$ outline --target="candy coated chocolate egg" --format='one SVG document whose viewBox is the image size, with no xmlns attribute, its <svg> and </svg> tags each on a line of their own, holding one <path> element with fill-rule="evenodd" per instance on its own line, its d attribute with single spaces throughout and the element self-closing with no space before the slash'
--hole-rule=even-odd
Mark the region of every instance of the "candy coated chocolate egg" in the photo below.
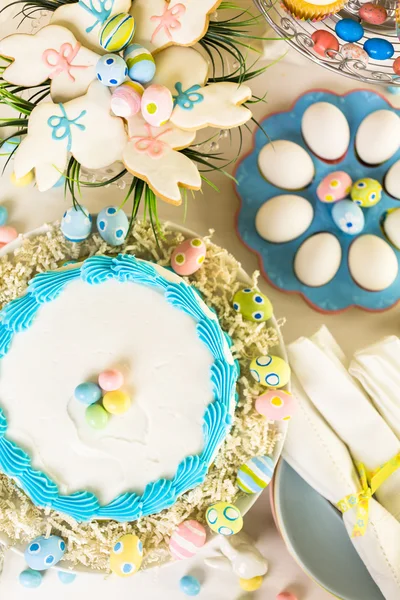
<svg viewBox="0 0 400 600">
<path fill-rule="evenodd" d="M 101 389 L 108 392 L 117 390 L 122 387 L 124 383 L 124 379 L 123 375 L 119 370 L 115 369 L 111 369 L 103 372 L 99 375 L 98 382 Z"/>
<path fill-rule="evenodd" d="M 72 242 L 81 242 L 88 238 L 92 229 L 92 218 L 88 210 L 84 206 L 75 208 L 73 206 L 64 213 L 61 223 L 61 231 L 66 239 Z"/>
<path fill-rule="evenodd" d="M 351 177 L 346 173 L 342 171 L 336 171 L 324 177 L 318 187 L 316 192 L 319 200 L 326 203 L 330 203 L 338 201 L 346 197 L 350 192 L 352 184 Z"/>
<path fill-rule="evenodd" d="M 207 508 L 206 515 L 206 521 L 211 530 L 225 536 L 230 536 L 239 533 L 243 527 L 243 519 L 239 509 L 235 506 L 226 502 L 219 502 Z"/>
<path fill-rule="evenodd" d="M 133 81 L 127 81 L 117 88 L 114 91 L 111 98 L 111 110 L 115 115 L 126 119 L 135 115 L 141 110 L 141 101 L 144 91 L 144 89 L 142 85 Z"/>
<path fill-rule="evenodd" d="M 109 18 L 104 24 L 100 33 L 100 44 L 104 50 L 111 52 L 120 52 L 130 44 L 135 32 L 135 22 L 134 17 L 126 13 L 119 13 Z"/>
<path fill-rule="evenodd" d="M 8 219 L 8 211 L 6 207 L 4 206 L 0 206 L 0 226 L 4 226 L 7 223 Z"/>
<path fill-rule="evenodd" d="M 121 415 L 127 412 L 131 405 L 131 401 L 130 397 L 127 393 L 120 390 L 108 392 L 103 396 L 103 405 L 107 412 L 114 415 Z"/>
<path fill-rule="evenodd" d="M 14 172 L 12 172 L 10 177 L 11 183 L 17 187 L 25 187 L 31 184 L 35 179 L 34 171 L 33 170 L 29 172 L 24 176 L 18 179 L 17 180 L 16 176 Z"/>
<path fill-rule="evenodd" d="M 62 571 L 58 571 L 58 578 L 62 584 L 67 585 L 72 584 L 75 580 L 77 575 L 75 573 Z"/>
<path fill-rule="evenodd" d="M 400 56 L 398 57 L 397 57 L 393 63 L 393 70 L 396 75 L 400 75 Z"/>
<path fill-rule="evenodd" d="M 39 536 L 29 543 L 25 551 L 24 556 L 26 562 L 31 569 L 39 571 L 47 570 L 57 564 L 62 558 L 65 553 L 66 545 L 63 539 L 52 534 L 48 539 L 43 536 Z"/>
<path fill-rule="evenodd" d="M 0 243 L 5 245 L 13 241 L 18 237 L 18 233 L 15 228 L 14 228 L 10 226 L 3 225 L 5 226 L 0 226 Z"/>
<path fill-rule="evenodd" d="M 126 61 L 128 68 L 128 75 L 133 81 L 145 84 L 151 82 L 155 75 L 156 71 L 156 67 L 154 59 L 150 51 L 138 44 L 131 44 L 124 50 L 124 60 Z"/>
<path fill-rule="evenodd" d="M 265 417 L 269 420 L 276 421 L 283 420 L 285 421 L 290 419 L 294 411 L 296 403 L 293 395 L 285 390 L 270 390 L 256 399 L 255 406 L 257 412 Z"/>
<path fill-rule="evenodd" d="M 342 200 L 334 205 L 332 211 L 332 216 L 333 220 L 339 229 L 343 232 L 350 235 L 356 235 L 362 232 L 365 224 L 365 220 L 363 212 L 358 204 L 350 200 Z"/>
<path fill-rule="evenodd" d="M 201 587 L 200 583 L 196 577 L 190 576 L 184 576 L 180 581 L 180 588 L 183 593 L 188 596 L 192 597 L 196 596 L 200 593 Z"/>
<path fill-rule="evenodd" d="M 9 139 L 5 141 L 4 142 L 0 147 L 0 155 L 8 155 L 12 153 L 19 145 L 21 141 L 21 136 L 14 136 Z"/>
<path fill-rule="evenodd" d="M 363 48 L 367 53 L 369 57 L 375 60 L 386 60 L 392 57 L 395 51 L 393 44 L 385 39 L 381 38 L 370 38 L 364 43 Z"/>
<path fill-rule="evenodd" d="M 279 388 L 285 386 L 288 382 L 290 378 L 290 373 L 291 373 L 289 365 L 281 358 L 273 355 L 268 355 L 264 356 L 260 356 L 252 360 L 250 367 L 250 373 L 257 382 L 272 388 Z"/>
<path fill-rule="evenodd" d="M 141 540 L 135 535 L 131 534 L 127 534 L 118 539 L 111 550 L 110 559 L 110 567 L 112 572 L 116 575 L 124 578 L 132 576 L 139 571 L 143 560 L 143 546 Z"/>
<path fill-rule="evenodd" d="M 357 181 L 354 184 L 351 191 L 351 197 L 354 202 L 359 205 L 365 208 L 373 206 L 378 203 L 381 199 L 382 195 L 382 185 L 376 180 L 369 178 L 365 178 Z"/>
<path fill-rule="evenodd" d="M 269 320 L 273 314 L 273 308 L 271 303 L 267 297 L 257 290 L 248 288 L 239 291 L 234 295 L 233 302 L 233 306 L 236 311 L 241 313 L 245 319 L 255 322 L 263 322 Z"/>
<path fill-rule="evenodd" d="M 239 580 L 239 584 L 241 588 L 245 591 L 250 592 L 257 591 L 261 586 L 263 582 L 263 577 L 261 576 L 257 576 L 251 579 L 246 579 L 240 578 Z"/>
<path fill-rule="evenodd" d="M 98 430 L 104 429 L 108 425 L 109 416 L 108 412 L 99 404 L 91 404 L 86 410 L 85 415 L 86 421 L 91 428 Z"/>
<path fill-rule="evenodd" d="M 364 30 L 361 24 L 356 21 L 352 19 L 347 18 L 341 20 L 336 23 L 335 30 L 337 36 L 347 42 L 356 42 L 360 40 L 364 34 Z"/>
<path fill-rule="evenodd" d="M 239 488 L 244 492 L 248 494 L 255 494 L 260 492 L 266 488 L 272 479 L 274 471 L 274 463 L 270 456 L 259 456 L 251 459 L 241 466 L 238 472 L 236 482 Z"/>
<path fill-rule="evenodd" d="M 26 588 L 31 589 L 37 588 L 41 585 L 43 576 L 40 572 L 31 569 L 27 569 L 20 573 L 19 577 L 19 581 L 22 586 Z"/>
<path fill-rule="evenodd" d="M 281 592 L 276 596 L 276 600 L 298 600 L 297 596 L 293 594 L 290 592 Z"/>
<path fill-rule="evenodd" d="M 344 58 L 362 61 L 367 67 L 369 60 L 368 55 L 363 48 L 356 44 L 352 43 L 348 43 L 343 45 L 340 52 Z"/>
<path fill-rule="evenodd" d="M 193 274 L 200 269 L 204 262 L 206 255 L 206 246 L 203 240 L 199 238 L 192 238 L 194 239 L 187 240 L 177 246 L 171 257 L 171 265 L 173 270 L 180 276 L 188 276 Z"/>
<path fill-rule="evenodd" d="M 128 74 L 127 66 L 123 58 L 116 54 L 106 54 L 99 59 L 96 68 L 96 72 L 98 80 L 108 87 L 120 85 L 123 83 Z"/>
<path fill-rule="evenodd" d="M 174 559 L 179 560 L 190 558 L 196 554 L 206 541 L 206 531 L 202 524 L 194 520 L 189 520 L 180 524 L 178 528 L 175 530 L 170 539 L 169 546 L 170 551 Z"/>
<path fill-rule="evenodd" d="M 384 6 L 370 2 L 362 5 L 359 10 L 359 14 L 360 18 L 368 23 L 375 25 L 381 25 L 386 21 L 387 17 L 387 12 Z"/>
<path fill-rule="evenodd" d="M 89 406 L 97 402 L 101 399 L 102 395 L 101 389 L 97 384 L 90 382 L 86 382 L 77 386 L 74 393 L 75 398 L 84 405 Z"/>
<path fill-rule="evenodd" d="M 97 219 L 97 227 L 100 235 L 110 246 L 118 246 L 124 243 L 129 227 L 129 222 L 127 217 L 123 210 L 116 207 L 108 207 L 99 212 Z"/>
<path fill-rule="evenodd" d="M 336 37 L 331 33 L 327 31 L 323 30 L 317 30 L 312 34 L 311 38 L 314 43 L 313 50 L 318 54 L 325 57 L 327 52 L 328 56 L 330 55 L 327 51 L 331 50 L 338 51 L 339 49 L 339 43 Z"/>
<path fill-rule="evenodd" d="M 174 108 L 172 95 L 169 89 L 162 85 L 153 84 L 148 87 L 143 94 L 141 106 L 143 118 L 152 126 L 159 127 L 167 122 L 170 118 Z"/>
</svg>

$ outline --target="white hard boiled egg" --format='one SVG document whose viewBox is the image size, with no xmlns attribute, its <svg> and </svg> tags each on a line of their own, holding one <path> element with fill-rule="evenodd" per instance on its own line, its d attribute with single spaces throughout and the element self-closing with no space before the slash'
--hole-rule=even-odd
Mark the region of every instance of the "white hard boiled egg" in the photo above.
<svg viewBox="0 0 400 600">
<path fill-rule="evenodd" d="M 337 160 L 345 155 L 349 146 L 350 140 L 350 128 L 347 119 L 341 110 L 334 105 L 328 102 L 318 102 L 310 106 L 304 113 L 301 124 L 303 137 L 307 145 L 315 155 L 324 160 L 328 161 Z"/>
<path fill-rule="evenodd" d="M 291 191 L 303 189 L 311 183 L 315 172 L 314 165 L 308 153 L 300 146 L 293 142 L 285 140 L 279 140 L 268 143 L 261 150 L 258 159 L 258 165 L 261 173 L 268 182 L 275 186 Z"/>
<path fill-rule="evenodd" d="M 385 233 L 390 242 L 397 248 L 400 249 L 400 207 L 389 212 L 388 213 L 384 222 L 383 227 Z"/>
<path fill-rule="evenodd" d="M 375 235 L 368 234 L 358 237 L 352 244 L 349 251 L 349 258 L 348 262 L 350 272 L 355 282 L 361 287 L 370 291 L 382 291 L 389 287 L 397 277 L 398 271 L 398 263 L 396 255 L 394 251 L 386 241 Z"/>
<path fill-rule="evenodd" d="M 371 113 L 363 120 L 358 129 L 355 142 L 356 150 L 359 157 L 363 162 L 371 165 L 380 164 L 390 159 L 400 147 L 400 119 L 394 111 L 383 109 Z"/>
<path fill-rule="evenodd" d="M 286 194 L 271 198 L 260 207 L 256 216 L 255 225 L 257 232 L 261 237 L 269 242 L 276 243 L 281 243 L 288 242 L 295 239 L 304 233 L 308 229 L 312 222 L 314 214 L 313 208 L 310 202 L 301 196 Z"/>
<path fill-rule="evenodd" d="M 385 188 L 388 193 L 393 197 L 400 200 L 400 159 L 394 163 L 387 173 L 385 179 Z"/>
<path fill-rule="evenodd" d="M 309 238 L 302 244 L 297 252 L 294 263 L 294 270 L 297 277 L 302 283 L 311 287 L 319 287 L 325 285 L 334 278 L 340 266 L 342 255 L 341 247 L 337 238 L 332 233 L 322 232 L 315 235 Z"/>
</svg>

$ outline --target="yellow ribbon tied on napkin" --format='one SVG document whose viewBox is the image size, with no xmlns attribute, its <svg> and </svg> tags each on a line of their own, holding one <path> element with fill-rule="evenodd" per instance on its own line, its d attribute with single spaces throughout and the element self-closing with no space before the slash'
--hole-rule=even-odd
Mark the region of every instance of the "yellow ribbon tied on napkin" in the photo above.
<svg viewBox="0 0 400 600">
<path fill-rule="evenodd" d="M 361 489 L 360 493 L 348 495 L 337 504 L 338 509 L 343 513 L 351 509 L 357 509 L 357 519 L 352 533 L 352 537 L 364 536 L 368 525 L 369 515 L 369 501 L 378 489 L 400 466 L 400 452 L 372 474 L 368 476 L 367 471 L 363 463 L 356 463 L 356 467 L 358 471 L 360 479 Z"/>
</svg>

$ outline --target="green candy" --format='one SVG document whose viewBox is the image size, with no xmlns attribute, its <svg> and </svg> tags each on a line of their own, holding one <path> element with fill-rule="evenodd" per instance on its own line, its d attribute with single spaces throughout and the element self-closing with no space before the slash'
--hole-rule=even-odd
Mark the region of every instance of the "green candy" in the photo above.
<svg viewBox="0 0 400 600">
<path fill-rule="evenodd" d="M 236 311 L 241 313 L 245 319 L 255 322 L 264 322 L 270 319 L 273 314 L 273 308 L 269 299 L 263 294 L 257 290 L 248 288 L 238 291 L 233 298 L 233 306 Z"/>
<path fill-rule="evenodd" d="M 86 410 L 85 416 L 88 424 L 94 429 L 102 429 L 106 427 L 109 419 L 109 416 L 106 410 L 99 404 L 91 404 Z"/>
</svg>

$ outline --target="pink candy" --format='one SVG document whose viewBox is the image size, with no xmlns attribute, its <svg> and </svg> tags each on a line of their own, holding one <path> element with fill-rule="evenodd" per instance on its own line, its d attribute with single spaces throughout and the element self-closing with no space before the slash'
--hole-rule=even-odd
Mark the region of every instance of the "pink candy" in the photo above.
<svg viewBox="0 0 400 600">
<path fill-rule="evenodd" d="M 202 546 L 204 546 L 206 539 L 206 530 L 200 523 L 194 520 L 189 520 L 182 523 L 171 536 L 169 546 L 172 556 L 177 560 L 181 560 L 189 558 L 195 555 Z"/>
<path fill-rule="evenodd" d="M 119 390 L 122 386 L 124 382 L 124 378 L 121 372 L 112 368 L 111 370 L 107 370 L 103 372 L 99 375 L 98 382 L 101 389 L 107 392 Z"/>
<path fill-rule="evenodd" d="M 276 600 L 298 600 L 296 596 L 290 592 L 281 592 L 276 596 Z"/>
<path fill-rule="evenodd" d="M 18 233 L 15 228 L 14 228 L 10 226 L 0 226 L 0 244 L 5 245 L 11 242 L 17 238 L 18 237 Z"/>
<path fill-rule="evenodd" d="M 295 406 L 295 399 L 293 395 L 283 390 L 271 390 L 257 398 L 255 405 L 256 411 L 271 421 L 285 420 L 289 420 L 294 412 Z"/>
<path fill-rule="evenodd" d="M 193 238 L 193 239 L 185 241 L 178 246 L 173 253 L 171 259 L 171 265 L 176 274 L 182 276 L 188 276 L 194 274 L 203 265 L 206 255 L 206 246 L 203 240 L 199 238 Z"/>
</svg>

